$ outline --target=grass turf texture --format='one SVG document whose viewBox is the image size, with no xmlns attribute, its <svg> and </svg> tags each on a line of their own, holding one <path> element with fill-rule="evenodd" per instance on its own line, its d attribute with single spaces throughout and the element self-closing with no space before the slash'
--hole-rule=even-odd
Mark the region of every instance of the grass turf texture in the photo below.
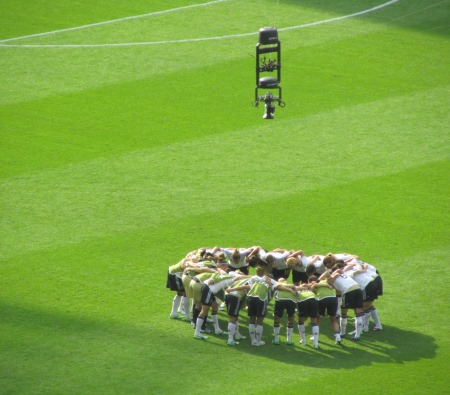
<svg viewBox="0 0 450 395">
<path fill-rule="evenodd" d="M 208 42 L 111 48 L 0 48 L 1 108 L 1 251 L 0 391 L 4 393 L 150 393 L 224 393 L 239 387 L 239 392 L 266 393 L 296 393 L 307 388 L 315 393 L 376 391 L 382 385 L 384 393 L 445 393 L 449 355 L 446 268 L 449 252 L 448 212 L 449 180 L 449 1 L 402 1 L 370 14 L 318 26 L 281 32 L 285 109 L 277 108 L 275 121 L 261 120 L 263 108 L 252 108 L 256 36 Z M 347 342 L 341 350 L 333 345 L 327 319 L 321 326 L 322 349 L 279 346 L 251 347 L 248 341 L 229 349 L 224 338 L 213 336 L 206 342 L 195 342 L 189 324 L 167 319 L 173 294 L 164 288 L 167 268 L 195 247 L 214 244 L 305 249 L 307 253 L 350 250 L 379 267 L 386 284 L 386 293 L 377 304 L 385 331 L 366 335 L 359 344 Z M 23 39 L 10 44 L 110 43 L 170 40 L 252 32 L 269 25 L 292 26 L 346 15 L 379 5 L 380 1 L 262 1 L 233 1 L 55 35 Z M 184 1 L 120 3 L 112 7 L 105 1 L 25 2 L 3 1 L 0 14 L 1 40 L 194 4 Z M 272 338 L 270 316 L 263 332 L 267 344 Z M 244 311 L 241 320 L 245 334 L 247 322 Z M 225 329 L 226 316 L 220 313 L 221 325 Z M 209 378 L 199 384 L 198 375 Z"/>
</svg>

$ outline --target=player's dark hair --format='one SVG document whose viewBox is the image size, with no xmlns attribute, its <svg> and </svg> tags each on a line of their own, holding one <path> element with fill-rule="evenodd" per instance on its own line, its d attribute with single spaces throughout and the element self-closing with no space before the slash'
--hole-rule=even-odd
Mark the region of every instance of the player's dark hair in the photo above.
<svg viewBox="0 0 450 395">
<path fill-rule="evenodd" d="M 312 275 L 316 272 L 316 268 L 314 264 L 315 263 L 311 263 L 306 266 L 306 273 L 308 276 L 308 278 L 311 274 Z"/>
</svg>

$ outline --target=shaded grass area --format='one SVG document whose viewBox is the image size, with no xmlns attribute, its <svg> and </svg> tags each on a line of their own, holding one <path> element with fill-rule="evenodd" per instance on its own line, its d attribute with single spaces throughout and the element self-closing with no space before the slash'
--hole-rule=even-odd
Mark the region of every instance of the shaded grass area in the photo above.
<svg viewBox="0 0 450 395">
<path fill-rule="evenodd" d="M 367 22 L 382 23 L 388 26 L 393 26 L 405 29 L 410 29 L 433 34 L 448 36 L 450 32 L 449 20 L 450 10 L 450 5 L 447 1 L 437 0 L 428 1 L 426 0 L 412 0 L 406 2 L 402 0 L 389 6 L 382 8 L 377 11 L 364 14 L 357 17 Z M 301 6 L 333 12 L 338 15 L 347 15 L 352 13 L 361 11 L 387 3 L 389 1 L 365 1 L 362 3 L 357 0 L 330 2 L 326 0 L 301 0 Z M 296 0 L 283 0 L 283 4 L 296 5 L 300 5 L 300 2 Z"/>
<path fill-rule="evenodd" d="M 70 388 L 82 391 L 129 391 L 143 393 L 150 391 L 176 393 L 166 382 L 172 380 L 174 370 L 180 370 L 186 375 L 195 377 L 200 367 L 205 374 L 214 376 L 224 363 L 222 378 L 229 379 L 235 374 L 226 372 L 229 364 L 248 368 L 242 384 L 244 388 L 251 383 L 255 391 L 267 390 L 267 385 L 260 382 L 258 368 L 269 364 L 274 375 L 283 374 L 288 368 L 294 375 L 296 370 L 301 369 L 301 382 L 307 382 L 328 372 L 344 373 L 350 379 L 355 379 L 366 369 L 371 368 L 371 374 L 367 376 L 366 384 L 370 383 L 371 378 L 384 371 L 387 363 L 395 372 L 395 364 L 402 365 L 409 362 L 436 359 L 437 346 L 433 337 L 421 332 L 385 325 L 384 332 L 365 335 L 357 345 L 345 340 L 343 347 L 335 346 L 330 339 L 330 332 L 322 329 L 320 350 L 316 351 L 309 346 L 269 346 L 257 349 L 243 342 L 231 351 L 223 340 L 212 335 L 207 342 L 197 342 L 192 339 L 192 330 L 186 323 L 176 322 L 165 324 L 163 332 L 151 324 L 123 325 L 113 322 L 95 321 L 78 316 L 44 312 L 39 310 L 2 305 L 1 309 L 9 326 L 1 325 L 22 340 L 13 342 L 15 346 L 4 353 L 2 377 L 8 384 L 7 391 L 27 392 L 28 387 L 40 392 L 51 391 L 55 388 Z M 220 361 L 216 364 L 191 363 L 193 359 L 209 359 L 209 355 L 226 356 L 226 361 Z M 199 388 L 197 383 L 190 381 L 183 384 L 186 391 L 193 393 Z M 221 380 L 221 391 L 232 389 L 234 383 Z M 216 389 L 217 384 L 213 381 L 208 381 L 203 388 L 210 391 Z M 289 385 L 277 385 L 289 393 L 294 393 Z M 269 338 L 271 326 L 265 324 L 265 337 Z M 411 381 L 402 389 L 415 387 Z M 390 385 L 398 383 L 398 376 Z M 275 384 L 269 384 L 269 388 L 275 389 Z M 158 346 L 162 341 L 165 347 Z M 326 387 L 333 387 L 325 382 Z M 321 328 L 327 327 L 325 322 Z M 43 353 L 47 357 L 42 360 Z M 20 366 L 15 365 L 20 360 Z"/>
</svg>

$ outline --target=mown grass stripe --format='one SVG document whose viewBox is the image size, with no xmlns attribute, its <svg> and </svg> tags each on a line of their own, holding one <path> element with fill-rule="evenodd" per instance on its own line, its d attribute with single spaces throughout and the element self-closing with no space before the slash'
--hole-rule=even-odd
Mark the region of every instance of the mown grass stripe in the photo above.
<svg viewBox="0 0 450 395">
<path fill-rule="evenodd" d="M 272 125 L 263 124 L 258 127 L 142 151 L 88 161 L 38 173 L 3 179 L 0 185 L 2 190 L 1 198 L 5 214 L 3 221 L 3 254 L 10 255 L 27 249 L 46 248 L 54 244 L 68 243 L 101 234 L 152 226 L 174 219 L 277 198 L 292 193 L 302 193 L 348 182 L 356 179 L 372 177 L 393 173 L 418 165 L 448 158 L 448 146 L 445 142 L 447 132 L 438 126 L 448 117 L 445 87 L 387 100 L 344 108 L 302 119 L 281 120 Z M 435 114 L 434 123 L 422 115 L 425 103 L 429 103 Z M 390 124 L 380 125 L 377 120 L 389 116 Z M 409 155 L 402 154 L 407 146 Z M 239 174 L 239 180 L 234 180 L 235 174 Z M 331 169 L 329 160 L 334 161 Z"/>
</svg>

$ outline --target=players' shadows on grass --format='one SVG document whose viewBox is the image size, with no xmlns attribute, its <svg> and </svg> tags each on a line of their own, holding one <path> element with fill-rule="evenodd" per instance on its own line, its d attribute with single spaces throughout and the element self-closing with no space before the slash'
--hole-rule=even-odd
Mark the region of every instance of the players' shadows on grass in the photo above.
<svg viewBox="0 0 450 395">
<path fill-rule="evenodd" d="M 279 345 L 272 345 L 273 335 L 270 328 L 265 328 L 263 336 L 267 345 L 260 347 L 253 347 L 248 340 L 242 341 L 240 345 L 234 348 L 276 360 L 281 362 L 318 368 L 337 369 L 355 368 L 361 366 L 369 366 L 374 363 L 401 363 L 423 359 L 432 359 L 436 356 L 437 345 L 434 338 L 424 334 L 384 325 L 383 331 L 364 333 L 358 342 L 350 340 L 350 336 L 342 340 L 342 345 L 336 345 L 330 333 L 321 333 L 319 341 L 320 345 L 319 349 L 314 349 L 312 340 L 308 340 L 307 345 L 303 346 L 299 344 L 299 334 L 294 331 L 294 345 L 287 345 L 282 337 Z M 308 339 L 311 334 L 309 330 L 306 335 Z M 246 333 L 244 327 L 241 333 Z M 282 333 L 286 330 L 282 327 Z"/>
<path fill-rule="evenodd" d="M 192 357 L 192 355 L 216 355 L 218 347 L 222 349 L 221 353 L 236 353 L 249 354 L 282 362 L 320 368 L 343 369 L 361 366 L 369 366 L 374 363 L 401 363 L 423 359 L 431 359 L 435 357 L 437 348 L 434 338 L 424 334 L 385 325 L 383 331 L 365 333 L 359 342 L 344 339 L 342 345 L 335 345 L 329 328 L 325 325 L 320 336 L 320 349 L 314 349 L 310 340 L 306 346 L 298 344 L 299 334 L 295 331 L 294 335 L 295 345 L 286 345 L 284 335 L 280 345 L 271 344 L 273 336 L 271 323 L 267 322 L 264 329 L 265 346 L 259 347 L 252 346 L 249 339 L 241 340 L 239 345 L 234 347 L 227 346 L 227 336 L 210 335 L 207 341 L 198 341 L 193 339 L 194 332 L 189 323 L 156 316 L 143 319 L 142 323 L 134 324 L 112 320 L 87 317 L 81 312 L 70 312 L 66 313 L 46 311 L 42 308 L 26 307 L 4 303 L 0 303 L 0 310 L 3 328 L 9 328 L 2 340 L 6 350 L 4 354 L 13 375 L 20 381 L 21 367 L 33 365 L 58 370 L 63 372 L 83 360 L 83 369 L 109 369 L 112 365 L 116 369 L 120 369 L 123 355 L 127 355 L 128 361 L 132 360 L 136 369 L 151 370 L 156 366 L 161 367 L 164 355 L 177 355 L 188 347 L 191 352 L 178 356 L 181 360 Z M 243 322 L 241 333 L 248 336 L 248 326 Z M 221 328 L 226 328 L 226 319 L 220 318 Z M 286 331 L 282 325 L 282 335 Z"/>
</svg>

